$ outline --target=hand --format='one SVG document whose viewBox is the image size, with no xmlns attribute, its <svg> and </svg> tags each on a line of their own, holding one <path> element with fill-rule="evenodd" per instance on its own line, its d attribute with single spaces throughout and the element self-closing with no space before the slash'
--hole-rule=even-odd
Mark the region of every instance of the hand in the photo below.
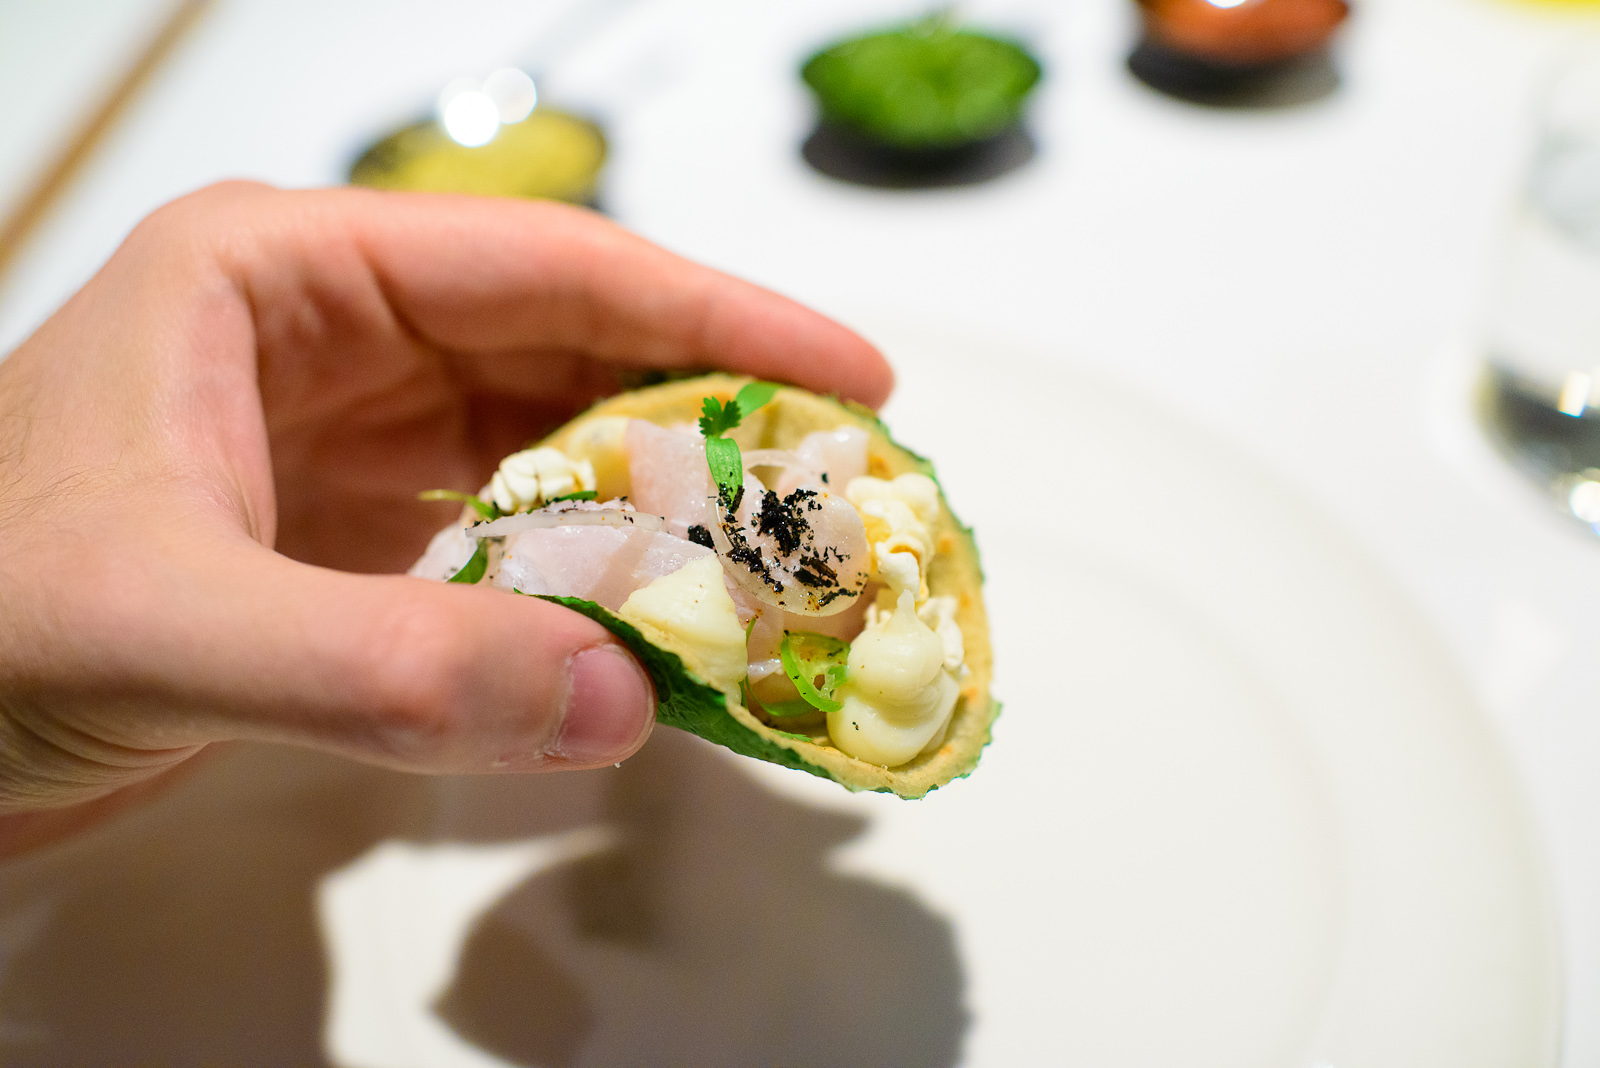
<svg viewBox="0 0 1600 1068">
<path fill-rule="evenodd" d="M 880 404 L 892 375 L 877 351 L 846 330 L 780 297 L 672 256 L 587 212 L 552 204 L 337 190 L 293 193 L 238 183 L 204 190 L 152 214 L 81 291 L 0 366 L 0 851 L 26 847 L 122 805 L 212 742 L 258 738 L 311 746 L 390 767 L 437 773 L 600 767 L 642 745 L 654 717 L 650 682 L 634 660 L 597 623 L 546 602 L 396 576 L 454 511 L 414 499 L 425 488 L 477 489 L 499 460 L 645 369 L 719 367 Z"/>
</svg>

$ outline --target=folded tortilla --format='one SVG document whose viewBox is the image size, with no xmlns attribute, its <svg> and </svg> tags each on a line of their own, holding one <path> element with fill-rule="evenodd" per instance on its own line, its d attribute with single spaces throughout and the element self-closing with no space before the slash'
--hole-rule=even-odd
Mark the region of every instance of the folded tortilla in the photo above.
<svg viewBox="0 0 1600 1068">
<path fill-rule="evenodd" d="M 982 591 L 982 574 L 973 535 L 951 511 L 941 491 L 933 557 L 925 574 L 930 596 L 954 596 L 957 603 L 955 618 L 963 639 L 967 675 L 959 680 L 960 694 L 940 747 L 888 769 L 850 756 L 828 743 L 825 726 L 789 731 L 768 724 L 741 703 L 738 689 L 722 690 L 696 675 L 677 654 L 651 644 L 639 630 L 595 602 L 569 597 L 545 597 L 599 621 L 634 651 L 651 675 L 658 695 L 657 721 L 693 733 L 745 755 L 810 772 L 853 789 L 888 792 L 915 799 L 975 769 L 999 709 L 990 692 L 992 655 Z M 852 425 L 869 432 L 867 474 L 888 480 L 907 472 L 935 476 L 930 462 L 896 443 L 870 409 L 784 386 L 769 403 L 749 414 L 731 434 L 743 449 L 794 449 L 807 434 Z M 538 444 L 571 453 L 595 419 L 625 416 L 669 427 L 695 421 L 707 396 L 729 401 L 750 379 L 713 374 L 640 389 L 606 399 Z"/>
</svg>

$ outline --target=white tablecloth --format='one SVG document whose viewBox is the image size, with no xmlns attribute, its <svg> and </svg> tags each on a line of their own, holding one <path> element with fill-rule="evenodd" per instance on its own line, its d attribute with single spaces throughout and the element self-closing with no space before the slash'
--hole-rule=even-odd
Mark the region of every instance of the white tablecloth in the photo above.
<svg viewBox="0 0 1600 1068">
<path fill-rule="evenodd" d="M 961 9 L 972 20 L 1029 34 L 1049 68 L 1032 115 L 1039 156 L 1025 168 L 985 187 L 896 193 L 843 186 L 807 170 L 796 153 L 812 114 L 793 72 L 798 59 L 830 36 L 914 9 L 894 1 L 745 4 L 728 0 L 643 0 L 619 12 L 549 74 L 547 97 L 603 116 L 613 142 L 604 205 L 623 223 L 664 245 L 846 317 L 883 313 L 1007 335 L 1136 386 L 1156 404 L 1231 441 L 1277 472 L 1363 546 L 1436 626 L 1503 734 L 1540 818 L 1561 909 L 1567 965 L 1566 1064 L 1600 1064 L 1600 721 L 1592 668 L 1600 645 L 1600 543 L 1557 516 L 1488 454 L 1466 412 L 1465 368 L 1470 368 L 1501 228 L 1530 138 L 1529 113 L 1538 78 L 1556 56 L 1585 41 L 1600 49 L 1600 22 L 1569 11 L 1456 0 L 1366 0 L 1338 49 L 1343 86 L 1324 102 L 1275 112 L 1213 111 L 1165 99 L 1132 80 L 1121 65 L 1134 28 L 1124 0 L 976 2 Z M 529 58 L 541 33 L 563 17 L 559 2 L 221 1 L 117 129 L 0 286 L 0 352 L 13 346 L 94 270 L 141 215 L 173 196 L 222 177 L 251 177 L 294 187 L 336 182 L 365 140 L 425 110 L 435 89 L 456 74 Z M 0 129 L 0 199 L 13 198 L 164 8 L 154 0 L 62 0 L 0 7 L 0 85 L 11 117 Z"/>
</svg>

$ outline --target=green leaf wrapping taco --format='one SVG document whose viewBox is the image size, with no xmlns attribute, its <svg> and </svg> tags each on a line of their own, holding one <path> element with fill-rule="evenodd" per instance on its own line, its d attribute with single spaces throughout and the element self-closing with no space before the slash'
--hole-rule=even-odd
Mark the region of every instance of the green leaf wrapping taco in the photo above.
<svg viewBox="0 0 1600 1068">
<path fill-rule="evenodd" d="M 486 584 L 563 604 L 603 623 L 640 657 L 658 690 L 658 719 L 739 752 L 829 778 L 849 788 L 918 797 L 974 769 L 999 709 L 989 694 L 991 658 L 979 563 L 971 535 L 951 513 L 926 461 L 894 443 L 871 412 L 793 388 L 715 374 L 638 390 L 602 402 L 536 446 L 506 458 L 481 496 L 435 493 L 465 501 L 462 519 L 437 535 L 410 573 L 432 579 Z"/>
</svg>

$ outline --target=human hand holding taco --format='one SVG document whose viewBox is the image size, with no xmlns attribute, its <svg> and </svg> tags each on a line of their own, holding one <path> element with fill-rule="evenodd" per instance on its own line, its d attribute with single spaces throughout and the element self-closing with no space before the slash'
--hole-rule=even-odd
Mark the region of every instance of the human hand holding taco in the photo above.
<svg viewBox="0 0 1600 1068">
<path fill-rule="evenodd" d="M 526 440 L 538 438 L 641 371 L 712 367 L 802 385 L 874 406 L 888 395 L 892 376 L 879 354 L 857 336 L 785 299 L 670 255 L 589 213 L 551 204 L 340 191 L 289 193 L 235 183 L 179 200 L 142 223 L 95 277 L 0 366 L 0 850 L 15 851 L 78 827 L 141 796 L 215 741 L 258 739 L 306 745 L 389 767 L 436 772 L 594 767 L 622 759 L 645 739 L 655 701 L 649 679 L 623 644 L 600 623 L 541 599 L 428 583 L 401 575 L 450 509 L 415 501 L 417 487 L 475 485 Z"/>
</svg>

